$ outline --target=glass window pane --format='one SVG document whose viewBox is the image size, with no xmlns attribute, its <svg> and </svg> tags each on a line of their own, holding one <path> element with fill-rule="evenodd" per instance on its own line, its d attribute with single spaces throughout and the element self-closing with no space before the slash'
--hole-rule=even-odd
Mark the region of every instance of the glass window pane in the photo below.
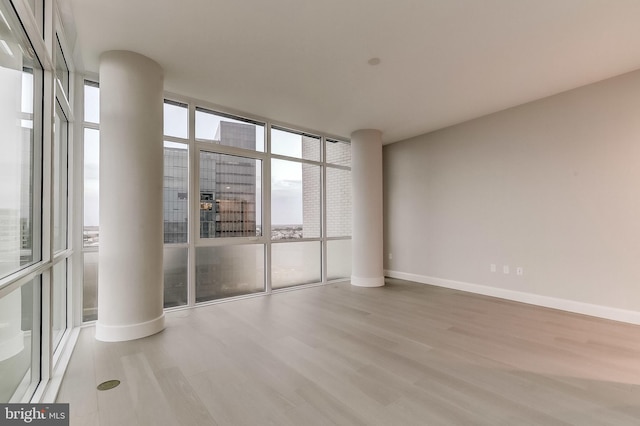
<svg viewBox="0 0 640 426">
<path fill-rule="evenodd" d="M 34 77 L 33 72 L 29 69 L 24 69 L 22 75 L 22 89 L 21 104 L 22 118 L 21 123 L 22 127 L 31 128 L 33 127 L 33 119 L 32 115 L 34 111 L 33 107 L 34 101 Z"/>
<path fill-rule="evenodd" d="M 352 218 L 351 171 L 347 170 L 326 167 L 326 193 L 327 237 L 351 236 Z"/>
<path fill-rule="evenodd" d="M 188 240 L 188 221 L 189 211 L 188 207 L 189 171 L 189 158 L 188 145 L 180 143 L 170 142 L 165 141 L 164 146 L 164 164 L 163 197 L 164 235 L 164 243 L 186 243 Z"/>
<path fill-rule="evenodd" d="M 320 138 L 316 136 L 301 134 L 275 128 L 271 128 L 271 152 L 275 154 L 315 161 L 320 161 Z"/>
<path fill-rule="evenodd" d="M 326 162 L 328 163 L 340 165 L 345 166 L 351 166 L 351 146 L 350 142 L 341 141 L 330 139 L 326 139 Z"/>
<path fill-rule="evenodd" d="M 304 284 L 321 282 L 321 241 L 311 241 L 309 242 L 280 243 L 272 244 L 271 248 L 272 258 L 272 289 L 276 289 L 281 288 Z"/>
<path fill-rule="evenodd" d="M 59 251 L 67 248 L 67 222 L 68 218 L 67 214 L 68 206 L 67 192 L 68 172 L 68 158 L 67 154 L 68 140 L 67 136 L 68 128 L 68 123 L 59 105 L 57 105 L 55 113 L 54 130 L 54 190 L 54 196 L 53 200 L 54 206 L 54 250 Z"/>
<path fill-rule="evenodd" d="M 29 4 L 34 15 L 35 15 L 36 9 L 36 0 L 28 0 L 28 4 Z"/>
<path fill-rule="evenodd" d="M 271 203 L 272 233 L 271 238 L 275 240 L 283 239 L 316 238 L 320 237 L 320 226 L 321 220 L 320 197 L 321 182 L 319 166 L 285 160 L 273 159 L 271 163 Z"/>
<path fill-rule="evenodd" d="M 258 244 L 238 245 L 214 247 L 197 247 L 196 252 L 196 301 L 200 302 L 228 297 L 250 294 L 264 291 L 264 245 Z"/>
<path fill-rule="evenodd" d="M 41 37 L 44 38 L 44 22 L 45 18 L 44 5 L 44 0 L 27 0 L 33 14 L 36 19 L 37 24 L 41 34 Z"/>
<path fill-rule="evenodd" d="M 84 122 L 96 123 L 96 124 L 100 122 L 100 95 L 98 83 L 93 82 L 85 80 L 84 91 Z"/>
<path fill-rule="evenodd" d="M 97 320 L 98 308 L 97 292 L 98 290 L 98 252 L 84 252 L 83 257 L 83 321 L 92 321 Z"/>
<path fill-rule="evenodd" d="M 39 288 L 40 275 L 32 281 L 13 291 L 0 299 L 0 344 L 0 399 L 0 403 L 15 401 L 24 395 L 26 389 L 32 380 L 37 380 L 37 377 L 31 377 L 32 352 L 39 352 L 38 334 L 34 332 L 34 306 L 39 306 L 35 289 Z"/>
<path fill-rule="evenodd" d="M 164 105 L 164 135 L 187 139 L 188 137 L 188 106 L 185 104 L 165 100 Z"/>
<path fill-rule="evenodd" d="M 54 265 L 53 272 L 53 278 L 52 309 L 52 329 L 53 333 L 52 338 L 54 348 L 58 345 L 67 327 L 66 321 L 67 315 L 67 264 L 66 260 L 63 260 Z"/>
<path fill-rule="evenodd" d="M 164 307 L 168 308 L 187 304 L 188 267 L 188 247 L 168 247 L 164 246 L 164 260 L 163 264 L 164 274 Z"/>
<path fill-rule="evenodd" d="M 337 279 L 350 278 L 351 274 L 351 260 L 352 256 L 351 251 L 351 239 L 347 240 L 331 240 L 327 241 L 327 281 Z"/>
<path fill-rule="evenodd" d="M 215 143 L 222 145 L 258 151 L 264 151 L 264 124 L 255 121 L 211 111 L 201 108 L 196 108 L 195 117 L 195 135 L 196 139 Z"/>
<path fill-rule="evenodd" d="M 84 128 L 84 187 L 83 242 L 84 246 L 97 246 L 99 242 L 99 131 L 94 129 Z"/>
<path fill-rule="evenodd" d="M 200 151 L 199 183 L 200 187 L 200 238 L 229 237 L 253 237 L 261 235 L 262 193 L 261 189 L 262 171 L 262 161 L 250 158 Z"/>
<path fill-rule="evenodd" d="M 42 140 L 35 140 L 34 134 L 39 134 L 41 125 L 42 87 L 42 73 L 37 61 L 27 55 L 31 48 L 25 40 L 20 23 L 15 17 L 12 10 L 3 2 L 0 9 L 8 26 L 0 22 L 5 28 L 2 32 L 0 47 L 0 254 L 0 278 L 41 259 L 41 184 L 42 166 L 38 160 L 41 156 Z"/>
<path fill-rule="evenodd" d="M 55 51 L 56 77 L 62 88 L 66 97 L 69 98 L 69 71 L 62 49 L 58 36 L 56 34 Z"/>
</svg>

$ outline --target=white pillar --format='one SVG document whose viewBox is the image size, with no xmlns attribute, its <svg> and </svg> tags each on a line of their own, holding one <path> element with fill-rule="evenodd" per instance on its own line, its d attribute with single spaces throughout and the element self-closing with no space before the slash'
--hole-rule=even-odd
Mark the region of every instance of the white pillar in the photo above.
<svg viewBox="0 0 640 426">
<path fill-rule="evenodd" d="M 351 174 L 352 180 L 353 214 L 352 251 L 352 269 L 351 284 L 355 286 L 368 287 L 378 287 L 384 285 L 383 263 L 383 215 L 382 146 L 381 131 L 368 129 L 353 132 L 351 136 L 352 164 Z"/>
<path fill-rule="evenodd" d="M 136 53 L 124 51 L 110 51 L 102 54 L 100 60 L 100 237 L 98 293 L 98 319 L 96 327 L 96 339 L 103 341 L 123 341 L 144 337 L 158 332 L 164 329 L 163 294 L 163 71 L 157 63 Z"/>
</svg>

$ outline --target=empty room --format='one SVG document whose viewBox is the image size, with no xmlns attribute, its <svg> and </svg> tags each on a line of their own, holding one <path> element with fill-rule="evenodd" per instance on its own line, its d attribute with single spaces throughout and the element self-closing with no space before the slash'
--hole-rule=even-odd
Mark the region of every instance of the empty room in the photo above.
<svg viewBox="0 0 640 426">
<path fill-rule="evenodd" d="M 640 3 L 632 0 L 548 0 L 248 1 L 0 0 L 0 424 L 100 425 L 640 425 L 640 105 Z"/>
</svg>

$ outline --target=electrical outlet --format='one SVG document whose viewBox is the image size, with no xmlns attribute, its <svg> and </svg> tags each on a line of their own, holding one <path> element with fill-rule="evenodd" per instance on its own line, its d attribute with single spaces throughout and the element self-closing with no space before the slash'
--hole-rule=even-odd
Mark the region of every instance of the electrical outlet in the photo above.
<svg viewBox="0 0 640 426">
<path fill-rule="evenodd" d="M 496 264 L 491 264 L 490 267 L 490 271 L 494 273 L 498 270 L 497 269 Z"/>
<path fill-rule="evenodd" d="M 523 268 L 521 267 L 517 267 L 516 272 L 516 273 L 518 276 L 522 276 L 523 274 Z"/>
<path fill-rule="evenodd" d="M 393 259 L 393 255 L 394 254 L 390 253 L 388 255 L 389 260 L 392 260 Z"/>
<path fill-rule="evenodd" d="M 503 273 L 505 274 L 509 274 L 510 272 L 509 266 L 508 265 L 504 265 L 503 268 Z"/>
</svg>

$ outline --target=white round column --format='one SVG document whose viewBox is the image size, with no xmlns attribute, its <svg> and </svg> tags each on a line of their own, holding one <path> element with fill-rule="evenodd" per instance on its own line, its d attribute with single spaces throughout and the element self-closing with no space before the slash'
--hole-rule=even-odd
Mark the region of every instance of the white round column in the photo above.
<svg viewBox="0 0 640 426">
<path fill-rule="evenodd" d="M 157 333 L 164 328 L 163 295 L 163 71 L 157 63 L 139 54 L 126 51 L 110 51 L 101 54 L 100 63 L 100 231 L 98 297 L 98 319 L 96 327 L 96 339 L 103 341 L 122 341 L 136 339 Z"/>
<path fill-rule="evenodd" d="M 379 287 L 384 285 L 383 260 L 383 191 L 382 168 L 382 140 L 380 131 L 371 129 L 354 131 L 351 136 L 352 164 L 351 172 L 352 182 L 353 212 L 352 249 L 352 268 L 351 285 L 365 287 Z"/>
</svg>

